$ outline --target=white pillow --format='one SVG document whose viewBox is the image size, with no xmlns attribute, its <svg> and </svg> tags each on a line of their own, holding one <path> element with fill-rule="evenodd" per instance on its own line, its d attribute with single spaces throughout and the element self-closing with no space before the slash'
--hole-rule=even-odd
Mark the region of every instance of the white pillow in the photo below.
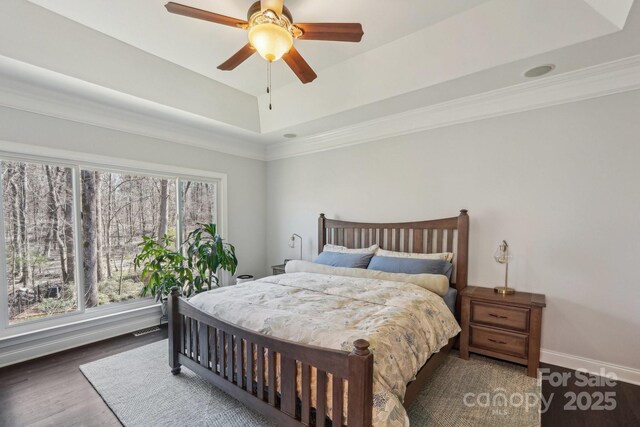
<svg viewBox="0 0 640 427">
<path fill-rule="evenodd" d="M 349 277 L 365 278 L 381 280 L 386 280 L 413 284 L 428 290 L 442 296 L 446 294 L 449 288 L 449 281 L 447 277 L 443 275 L 433 274 L 415 274 L 393 273 L 357 268 L 334 267 L 300 260 L 291 260 L 286 264 L 285 269 L 286 273 L 298 273 L 300 272 L 342 276 Z"/>
<path fill-rule="evenodd" d="M 399 252 L 386 250 L 378 248 L 375 253 L 376 256 L 393 257 L 401 258 L 420 259 L 431 259 L 444 260 L 452 263 L 453 256 L 454 254 L 450 252 L 438 253 L 431 253 L 427 254 L 423 253 L 417 253 Z"/>
<path fill-rule="evenodd" d="M 323 251 L 328 252 L 351 253 L 371 254 L 375 254 L 379 247 L 377 244 L 371 246 L 367 248 L 350 249 L 344 246 L 327 244 L 323 246 Z"/>
</svg>

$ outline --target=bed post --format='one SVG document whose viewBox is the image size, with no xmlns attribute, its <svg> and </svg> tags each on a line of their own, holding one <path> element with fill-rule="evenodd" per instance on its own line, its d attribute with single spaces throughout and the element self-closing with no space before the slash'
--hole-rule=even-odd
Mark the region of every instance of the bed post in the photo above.
<svg viewBox="0 0 640 427">
<path fill-rule="evenodd" d="M 369 342 L 363 339 L 359 339 L 354 342 L 354 349 L 348 356 L 349 371 L 348 386 L 348 418 L 347 422 L 350 427 L 370 427 L 372 423 L 373 395 L 373 355 L 369 350 Z"/>
<path fill-rule="evenodd" d="M 456 304 L 456 312 L 461 313 L 461 291 L 467 287 L 468 265 L 468 248 L 469 226 L 469 217 L 466 209 L 462 209 L 458 217 L 458 240 L 457 244 L 456 287 L 458 292 Z"/>
<path fill-rule="evenodd" d="M 178 310 L 179 294 L 179 287 L 173 287 L 167 302 L 168 314 L 169 321 L 168 326 L 169 354 L 169 364 L 171 368 L 171 373 L 175 375 L 179 374 L 181 370 L 181 365 L 178 361 L 178 356 L 180 348 L 181 340 L 182 320 Z"/>
<path fill-rule="evenodd" d="M 325 218 L 325 214 L 321 213 L 318 220 L 318 254 L 322 253 L 323 251 L 324 246 L 326 243 L 326 239 Z"/>
</svg>

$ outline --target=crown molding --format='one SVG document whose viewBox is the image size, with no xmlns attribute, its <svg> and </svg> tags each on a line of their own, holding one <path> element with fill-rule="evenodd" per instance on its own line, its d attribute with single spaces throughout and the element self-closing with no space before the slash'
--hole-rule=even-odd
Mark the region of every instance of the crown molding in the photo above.
<svg viewBox="0 0 640 427">
<path fill-rule="evenodd" d="M 90 125 L 170 142 L 252 159 L 265 160 L 265 144 L 256 141 L 258 134 L 175 108 L 164 105 L 127 94 L 6 57 L 0 55 L 0 105 L 6 107 L 56 118 Z"/>
<path fill-rule="evenodd" d="M 631 57 L 533 81 L 396 114 L 327 132 L 268 145 L 266 159 L 270 161 L 315 153 L 426 131 L 432 129 L 455 125 L 568 103 L 634 90 L 640 89 L 640 55 Z"/>
<path fill-rule="evenodd" d="M 252 159 L 269 161 L 304 155 L 421 132 L 433 129 L 599 97 L 622 92 L 640 89 L 640 55 L 570 72 L 383 117 L 326 132 L 267 145 L 259 142 L 259 134 L 243 130 L 200 116 L 106 88 L 9 58 L 0 56 L 0 106 L 152 138 L 164 141 Z"/>
</svg>

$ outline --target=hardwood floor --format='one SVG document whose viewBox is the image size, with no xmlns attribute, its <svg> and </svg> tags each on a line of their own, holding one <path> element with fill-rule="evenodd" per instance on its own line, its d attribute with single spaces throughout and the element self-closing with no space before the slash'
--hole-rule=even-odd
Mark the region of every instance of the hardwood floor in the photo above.
<svg viewBox="0 0 640 427">
<path fill-rule="evenodd" d="M 548 368 L 550 372 L 550 379 L 542 381 L 542 393 L 545 399 L 551 399 L 550 409 L 542 414 L 542 426 L 583 427 L 640 426 L 640 386 L 618 381 L 613 385 L 607 385 L 603 383 L 603 378 L 589 375 L 587 380 L 592 384 L 584 386 L 585 381 L 573 371 L 566 368 L 541 363 L 541 368 Z M 597 405 L 600 400 L 599 395 L 605 396 L 609 392 L 616 409 L 610 410 L 600 409 L 580 410 L 580 405 L 593 407 Z M 563 383 L 559 379 L 562 374 L 569 378 L 565 385 L 557 385 Z M 606 407 L 606 401 L 601 401 L 601 406 Z M 580 396 L 577 401 L 572 396 Z M 599 384 L 594 382 L 599 380 Z"/>
<path fill-rule="evenodd" d="M 0 427 L 26 426 L 120 426 L 119 422 L 82 374 L 78 368 L 82 364 L 167 338 L 167 331 L 165 327 L 159 331 L 138 337 L 130 334 L 63 352 L 35 360 L 0 369 Z M 552 399 L 548 411 L 542 414 L 542 426 L 562 427 L 583 426 L 640 426 L 640 386 L 619 382 L 613 387 L 588 386 L 580 387 L 574 372 L 564 368 L 543 364 L 541 368 L 549 368 L 555 378 L 564 373 L 571 377 L 566 386 L 553 387 L 550 381 L 543 381 L 542 391 L 546 400 Z M 570 402 L 565 393 L 578 393 L 585 392 L 592 396 L 600 392 L 615 392 L 615 410 L 565 410 L 565 405 Z"/>
<path fill-rule="evenodd" d="M 6 427 L 23 426 L 54 426 L 58 427 L 75 426 L 120 426 L 120 423 L 80 371 L 80 365 L 167 338 L 167 331 L 165 327 L 159 331 L 137 337 L 129 334 L 59 353 L 49 356 L 0 369 L 0 426 Z"/>
</svg>

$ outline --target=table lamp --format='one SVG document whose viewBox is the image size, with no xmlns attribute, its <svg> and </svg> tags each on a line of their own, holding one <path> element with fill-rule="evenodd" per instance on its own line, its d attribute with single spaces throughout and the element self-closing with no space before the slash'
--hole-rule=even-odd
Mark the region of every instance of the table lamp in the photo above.
<svg viewBox="0 0 640 427">
<path fill-rule="evenodd" d="M 505 264 L 505 282 L 503 287 L 495 287 L 494 290 L 497 293 L 503 295 L 511 295 L 515 293 L 514 289 L 508 287 L 508 264 L 511 260 L 513 256 L 509 254 L 509 247 L 506 241 L 504 239 L 494 254 L 494 259 L 500 264 Z"/>
<path fill-rule="evenodd" d="M 294 248 L 295 246 L 295 242 L 296 236 L 299 240 L 300 238 L 300 258 L 298 259 L 302 260 L 302 240 L 301 236 L 295 233 L 294 233 L 290 236 L 289 243 L 289 247 Z"/>
</svg>

